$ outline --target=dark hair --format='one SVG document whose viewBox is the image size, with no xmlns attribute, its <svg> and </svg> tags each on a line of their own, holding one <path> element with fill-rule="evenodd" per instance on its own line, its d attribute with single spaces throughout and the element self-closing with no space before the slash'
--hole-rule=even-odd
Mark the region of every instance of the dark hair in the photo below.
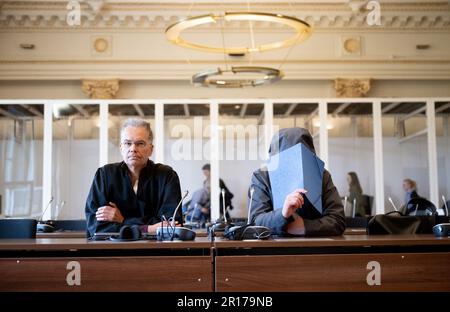
<svg viewBox="0 0 450 312">
<path fill-rule="evenodd" d="M 205 164 L 202 168 L 202 170 L 206 170 L 210 171 L 210 164 L 208 163 L 209 164 Z"/>
<path fill-rule="evenodd" d="M 348 172 L 348 174 L 351 178 L 351 181 L 349 187 L 350 190 L 354 190 L 358 193 L 362 194 L 362 190 L 357 174 L 354 172 Z"/>
</svg>

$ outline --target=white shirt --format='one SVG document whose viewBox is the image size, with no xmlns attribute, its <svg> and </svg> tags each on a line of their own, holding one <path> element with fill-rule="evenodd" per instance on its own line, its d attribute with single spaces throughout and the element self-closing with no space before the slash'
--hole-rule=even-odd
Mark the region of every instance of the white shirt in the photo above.
<svg viewBox="0 0 450 312">
<path fill-rule="evenodd" d="M 135 194 L 137 194 L 138 185 L 138 181 L 140 180 L 137 179 L 134 184 L 133 187 L 133 191 L 134 189 Z"/>
</svg>

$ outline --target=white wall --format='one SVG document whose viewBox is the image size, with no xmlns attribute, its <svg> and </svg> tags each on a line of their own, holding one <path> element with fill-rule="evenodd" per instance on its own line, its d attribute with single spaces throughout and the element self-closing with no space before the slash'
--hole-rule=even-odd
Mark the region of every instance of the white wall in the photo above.
<svg viewBox="0 0 450 312">
<path fill-rule="evenodd" d="M 79 140 L 67 141 L 57 140 L 53 142 L 54 157 L 53 168 L 53 190 L 54 202 L 52 206 L 53 210 L 52 216 L 57 219 L 84 219 L 85 215 L 84 211 L 85 207 L 86 198 L 93 180 L 95 172 L 98 167 L 99 161 L 99 140 Z M 62 201 L 66 201 L 65 206 L 58 212 L 57 205 Z"/>
<path fill-rule="evenodd" d="M 450 199 L 450 136 L 444 137 L 437 138 L 437 143 L 438 149 L 437 147 L 438 161 L 438 170 L 439 200 L 441 200 L 441 195 L 445 196 L 448 202 Z"/>
</svg>

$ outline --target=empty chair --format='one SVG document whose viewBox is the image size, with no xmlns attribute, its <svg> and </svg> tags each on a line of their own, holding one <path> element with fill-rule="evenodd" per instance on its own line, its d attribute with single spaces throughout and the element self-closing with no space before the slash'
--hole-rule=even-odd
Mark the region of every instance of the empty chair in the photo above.
<svg viewBox="0 0 450 312">
<path fill-rule="evenodd" d="M 362 197 L 362 206 L 364 207 L 365 213 L 366 215 L 371 216 L 372 214 L 372 210 L 374 197 L 369 195 L 363 194 Z"/>
<path fill-rule="evenodd" d="M 417 197 L 409 200 L 406 206 L 407 207 L 405 213 L 407 215 L 421 216 L 428 215 L 435 215 L 437 214 L 437 210 L 435 205 L 426 199 L 421 197 Z"/>
<path fill-rule="evenodd" d="M 36 238 L 36 231 L 37 221 L 34 219 L 0 219 L 0 239 L 5 239 L 26 238 Z"/>
<path fill-rule="evenodd" d="M 54 226 L 57 231 L 86 231 L 86 220 L 82 219 L 78 220 L 56 220 L 52 221 L 52 225 Z"/>
<path fill-rule="evenodd" d="M 365 217 L 347 217 L 345 218 L 346 224 L 346 228 L 366 228 L 368 223 L 368 219 Z"/>
<path fill-rule="evenodd" d="M 445 217 L 446 216 L 450 216 L 450 200 L 448 201 L 446 201 L 441 208 L 444 212 Z"/>
</svg>

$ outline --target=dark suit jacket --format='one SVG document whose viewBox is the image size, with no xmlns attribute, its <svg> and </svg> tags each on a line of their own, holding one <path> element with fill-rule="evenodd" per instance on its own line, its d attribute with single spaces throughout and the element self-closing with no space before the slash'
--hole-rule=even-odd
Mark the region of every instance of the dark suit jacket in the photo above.
<svg viewBox="0 0 450 312">
<path fill-rule="evenodd" d="M 86 201 L 86 205 L 85 209 L 87 224 L 87 229 L 89 237 L 93 236 L 95 232 L 119 232 L 122 225 L 141 225 L 154 224 L 160 222 L 163 215 L 168 219 L 172 216 L 181 198 L 180 182 L 177 174 L 171 167 L 161 164 L 156 164 L 149 160 L 146 166 L 141 172 L 139 178 L 137 194 L 133 190 L 128 172 L 128 168 L 124 162 L 105 165 L 97 170 L 96 174 Z M 98 208 L 107 204 L 111 202 L 115 203 L 121 212 L 122 216 L 125 218 L 123 224 L 112 222 L 97 221 L 95 215 Z M 176 219 L 181 223 L 181 208 Z"/>
</svg>

